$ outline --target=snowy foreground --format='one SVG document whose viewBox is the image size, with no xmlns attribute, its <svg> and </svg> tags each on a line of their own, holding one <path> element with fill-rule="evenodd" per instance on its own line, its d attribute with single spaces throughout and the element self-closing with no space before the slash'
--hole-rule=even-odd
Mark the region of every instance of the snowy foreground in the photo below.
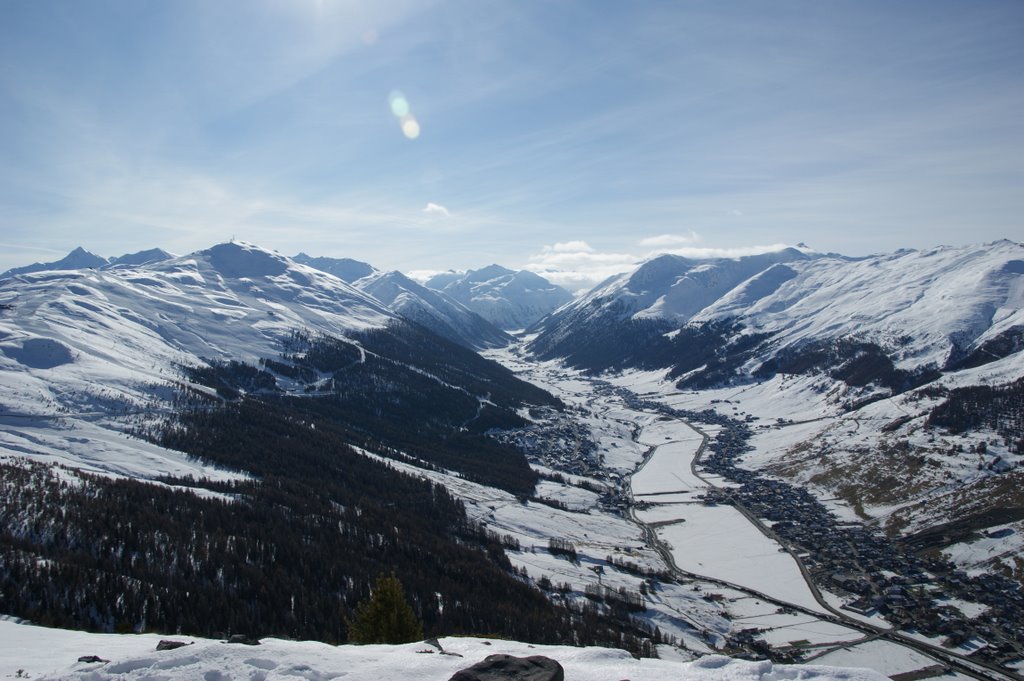
<svg viewBox="0 0 1024 681">
<path fill-rule="evenodd" d="M 339 678 L 405 681 L 409 679 L 445 681 L 457 671 L 477 663 L 489 655 L 503 653 L 521 657 L 543 655 L 557 660 L 564 668 L 566 681 L 618 681 L 626 678 L 635 681 L 765 681 L 804 680 L 880 681 L 886 678 L 875 671 L 806 665 L 795 666 L 737 660 L 715 655 L 687 663 L 647 659 L 635 660 L 622 650 L 531 645 L 517 642 L 471 638 L 446 638 L 439 641 L 446 655 L 429 644 L 419 643 L 394 646 L 332 646 L 321 643 L 264 639 L 260 646 L 233 645 L 214 640 L 153 635 L 90 634 L 0 621 L 0 678 L 80 679 L 89 681 L 158 679 L 168 681 L 201 679 L 205 681 L 299 679 L 314 681 Z M 174 650 L 155 651 L 162 637 L 194 644 Z M 78 662 L 78 657 L 94 655 L 110 662 Z"/>
</svg>

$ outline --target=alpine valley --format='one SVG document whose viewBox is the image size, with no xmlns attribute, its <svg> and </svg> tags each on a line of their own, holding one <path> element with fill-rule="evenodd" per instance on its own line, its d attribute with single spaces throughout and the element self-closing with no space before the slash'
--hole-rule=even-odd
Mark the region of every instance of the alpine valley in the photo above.
<svg viewBox="0 0 1024 681">
<path fill-rule="evenodd" d="M 9 270 L 0 282 L 0 613 L 44 625 L 97 632 L 161 632 L 216 638 L 238 633 L 345 643 L 352 615 L 381 573 L 398 575 L 426 635 L 490 637 L 551 646 L 607 646 L 680 664 L 680 677 L 719 667 L 753 679 L 801 678 L 827 667 L 865 667 L 903 681 L 941 676 L 1020 680 L 1024 661 L 1024 245 L 1004 242 L 853 258 L 798 247 L 732 259 L 652 258 L 576 298 L 535 274 L 498 267 L 438 275 L 424 283 L 353 260 L 283 255 L 243 242 L 224 243 L 180 258 L 157 249 L 111 259 L 76 250 L 63 260 Z M 61 678 L 109 678 L 70 660 L 40 671 Z M 631 667 L 633 678 L 672 678 L 666 666 Z M 770 660 L 752 672 L 715 655 Z M 124 669 L 137 675 L 164 668 L 146 658 Z M 478 639 L 444 639 L 458 649 L 480 646 Z M 599 678 L 590 656 L 579 673 Z M 281 642 L 282 661 L 299 654 Z M 239 674 L 252 660 L 230 659 Z"/>
</svg>

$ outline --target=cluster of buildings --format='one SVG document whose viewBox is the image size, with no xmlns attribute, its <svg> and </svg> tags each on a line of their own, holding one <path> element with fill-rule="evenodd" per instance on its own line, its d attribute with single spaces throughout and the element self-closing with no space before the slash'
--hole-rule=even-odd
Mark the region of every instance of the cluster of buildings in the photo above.
<svg viewBox="0 0 1024 681">
<path fill-rule="evenodd" d="M 791 552 L 798 556 L 818 587 L 847 598 L 845 608 L 863 615 L 879 614 L 896 627 L 941 640 L 944 645 L 988 663 L 1000 665 L 1024 659 L 1024 593 L 1017 582 L 998 574 L 968 576 L 936 552 L 924 556 L 862 525 L 842 522 L 806 490 L 737 466 L 735 461 L 748 449 L 749 425 L 735 420 L 718 435 L 701 462 L 703 469 L 740 485 L 735 488 L 711 489 L 705 496 L 705 503 L 732 504 L 761 520 Z"/>
<path fill-rule="evenodd" d="M 562 412 L 550 407 L 534 407 L 530 413 L 533 423 L 523 428 L 492 431 L 489 435 L 499 441 L 516 447 L 526 455 L 531 464 L 540 465 L 565 473 L 601 480 L 608 479 L 608 472 L 603 469 L 603 459 L 588 427 L 578 419 L 572 417 L 572 411 Z"/>
</svg>

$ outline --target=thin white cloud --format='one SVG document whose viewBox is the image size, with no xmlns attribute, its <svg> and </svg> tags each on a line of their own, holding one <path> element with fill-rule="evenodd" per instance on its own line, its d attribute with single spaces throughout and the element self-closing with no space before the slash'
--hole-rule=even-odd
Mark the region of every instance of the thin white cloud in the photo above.
<svg viewBox="0 0 1024 681">
<path fill-rule="evenodd" d="M 595 251 L 587 242 L 580 240 L 574 240 L 576 241 L 561 242 L 550 245 L 545 245 L 543 249 L 545 253 L 570 253 L 574 254 L 583 253 L 591 253 Z"/>
<path fill-rule="evenodd" d="M 422 211 L 427 214 L 436 215 L 440 215 L 446 217 L 450 217 L 450 212 L 445 206 L 432 202 L 428 202 Z"/>
<path fill-rule="evenodd" d="M 695 232 L 691 230 L 688 234 L 665 234 L 657 236 L 645 238 L 640 241 L 640 245 L 655 248 L 667 247 L 670 248 L 696 243 L 701 240 L 699 235 Z"/>
<path fill-rule="evenodd" d="M 421 284 L 424 283 L 436 275 L 441 273 L 450 271 L 451 270 L 429 269 L 415 269 L 404 272 L 404 274 L 413 280 Z"/>
<path fill-rule="evenodd" d="M 584 241 L 578 240 L 547 245 L 542 248 L 541 252 L 530 256 L 528 263 L 523 268 L 536 272 L 550 281 L 571 291 L 587 290 L 608 277 L 636 267 L 637 257 L 627 253 L 600 253 Z"/>
</svg>

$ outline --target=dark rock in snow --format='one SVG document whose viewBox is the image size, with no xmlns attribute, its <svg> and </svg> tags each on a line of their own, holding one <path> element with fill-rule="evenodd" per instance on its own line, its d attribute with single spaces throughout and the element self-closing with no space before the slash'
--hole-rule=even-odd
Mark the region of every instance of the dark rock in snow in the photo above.
<svg viewBox="0 0 1024 681">
<path fill-rule="evenodd" d="M 110 661 L 95 655 L 86 655 L 78 658 L 78 662 L 85 663 L 101 663 L 105 664 Z"/>
<path fill-rule="evenodd" d="M 244 634 L 233 634 L 227 639 L 227 643 L 232 644 L 241 644 L 254 646 L 256 645 L 260 645 L 260 641 L 258 639 L 252 638 Z"/>
<path fill-rule="evenodd" d="M 157 651 L 172 650 L 179 648 L 188 646 L 194 644 L 191 642 L 186 643 L 186 642 L 170 640 L 160 640 L 156 648 Z"/>
<path fill-rule="evenodd" d="M 558 662 L 550 658 L 542 656 L 532 656 L 523 658 L 502 654 L 488 656 L 485 660 L 458 672 L 451 677 L 450 681 L 564 681 L 564 670 Z"/>
</svg>

